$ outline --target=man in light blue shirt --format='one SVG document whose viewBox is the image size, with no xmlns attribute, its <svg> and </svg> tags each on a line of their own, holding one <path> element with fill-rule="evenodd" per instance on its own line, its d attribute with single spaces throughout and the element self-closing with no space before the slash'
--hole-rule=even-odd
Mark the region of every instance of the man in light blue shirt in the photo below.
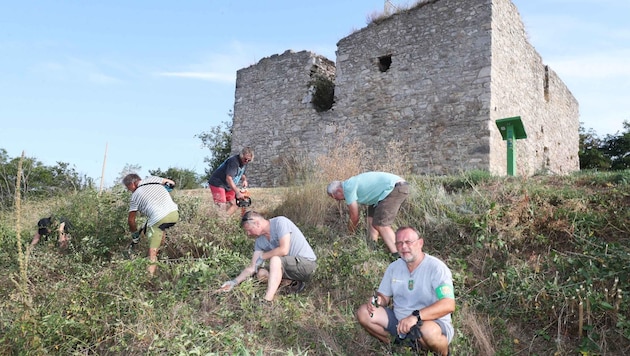
<svg viewBox="0 0 630 356">
<path fill-rule="evenodd" d="M 344 181 L 332 181 L 327 188 L 328 195 L 337 200 L 345 200 L 348 207 L 350 216 L 349 227 L 351 233 L 355 232 L 359 222 L 359 204 L 368 205 L 368 234 L 372 241 L 377 241 L 380 235 L 393 256 L 398 259 L 397 249 L 394 242 L 395 236 L 392 225 L 402 204 L 407 198 L 409 194 L 409 185 L 404 179 L 394 174 L 383 172 L 367 172 L 352 177 Z"/>
</svg>

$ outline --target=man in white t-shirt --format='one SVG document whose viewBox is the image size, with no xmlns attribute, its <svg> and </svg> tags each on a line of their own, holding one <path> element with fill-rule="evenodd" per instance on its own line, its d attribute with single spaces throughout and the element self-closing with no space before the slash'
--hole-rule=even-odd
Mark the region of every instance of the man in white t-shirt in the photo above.
<svg viewBox="0 0 630 356">
<path fill-rule="evenodd" d="M 411 346 L 423 348 L 444 356 L 449 355 L 449 345 L 455 333 L 451 321 L 451 314 L 455 309 L 454 291 L 451 271 L 443 261 L 422 251 L 424 240 L 416 229 L 407 226 L 397 229 L 395 243 L 401 258 L 389 265 L 380 284 L 375 299 L 360 306 L 356 314 L 357 320 L 366 331 L 381 341 L 389 344 L 393 336 L 397 336 L 397 341 L 409 342 Z M 393 302 L 391 308 L 386 306 Z"/>
</svg>

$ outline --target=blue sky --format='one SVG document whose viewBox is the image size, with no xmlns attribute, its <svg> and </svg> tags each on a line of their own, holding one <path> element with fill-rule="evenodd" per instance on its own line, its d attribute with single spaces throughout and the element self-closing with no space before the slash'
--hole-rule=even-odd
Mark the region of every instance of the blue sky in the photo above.
<svg viewBox="0 0 630 356">
<path fill-rule="evenodd" d="M 337 41 L 366 25 L 369 16 L 383 11 L 385 0 L 323 0 L 312 2 L 289 0 L 190 1 L 142 0 L 76 1 L 62 0 L 0 1 L 0 148 L 6 149 L 10 157 L 19 157 L 22 152 L 49 165 L 67 161 L 79 172 L 93 178 L 99 186 L 107 146 L 104 185 L 110 187 L 126 164 L 142 166 L 141 176 L 151 169 L 183 168 L 203 173 L 209 152 L 195 136 L 230 119 L 228 113 L 233 107 L 236 70 L 288 49 L 313 51 L 334 60 Z M 514 0 L 524 20 L 530 41 L 542 56 L 545 63 L 558 73 L 580 103 L 580 121 L 600 135 L 613 134 L 622 130 L 622 122 L 630 119 L 630 0 Z M 393 5 L 408 6 L 414 1 L 394 1 Z"/>
</svg>

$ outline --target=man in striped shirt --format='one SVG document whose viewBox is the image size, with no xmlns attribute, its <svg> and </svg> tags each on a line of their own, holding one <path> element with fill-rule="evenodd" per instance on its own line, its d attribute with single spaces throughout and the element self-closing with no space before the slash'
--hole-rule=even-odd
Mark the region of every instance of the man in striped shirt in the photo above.
<svg viewBox="0 0 630 356">
<path fill-rule="evenodd" d="M 147 217 L 147 222 L 143 231 L 149 242 L 149 251 L 148 255 L 151 262 L 157 262 L 157 253 L 165 237 L 165 230 L 173 226 L 179 219 L 178 206 L 172 199 L 170 194 L 165 186 L 173 187 L 176 183 L 169 179 L 160 177 L 152 176 L 142 179 L 136 174 L 129 174 L 123 178 L 123 183 L 130 192 L 132 192 L 130 203 L 128 218 L 128 223 L 129 229 L 132 234 L 132 244 L 138 243 L 141 231 L 137 228 L 136 217 L 137 213 L 139 212 Z M 157 267 L 155 263 L 149 265 L 148 271 L 152 277 Z"/>
</svg>

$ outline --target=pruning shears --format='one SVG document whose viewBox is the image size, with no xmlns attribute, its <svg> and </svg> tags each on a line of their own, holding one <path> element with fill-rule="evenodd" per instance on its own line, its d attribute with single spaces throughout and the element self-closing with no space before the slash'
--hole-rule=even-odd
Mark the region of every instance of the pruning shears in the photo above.
<svg viewBox="0 0 630 356">
<path fill-rule="evenodd" d="M 373 295 L 372 297 L 371 304 L 377 308 L 381 307 L 380 306 L 380 304 L 378 302 L 378 296 L 377 289 L 374 289 Z M 373 317 L 373 313 L 370 313 L 370 317 Z"/>
</svg>

